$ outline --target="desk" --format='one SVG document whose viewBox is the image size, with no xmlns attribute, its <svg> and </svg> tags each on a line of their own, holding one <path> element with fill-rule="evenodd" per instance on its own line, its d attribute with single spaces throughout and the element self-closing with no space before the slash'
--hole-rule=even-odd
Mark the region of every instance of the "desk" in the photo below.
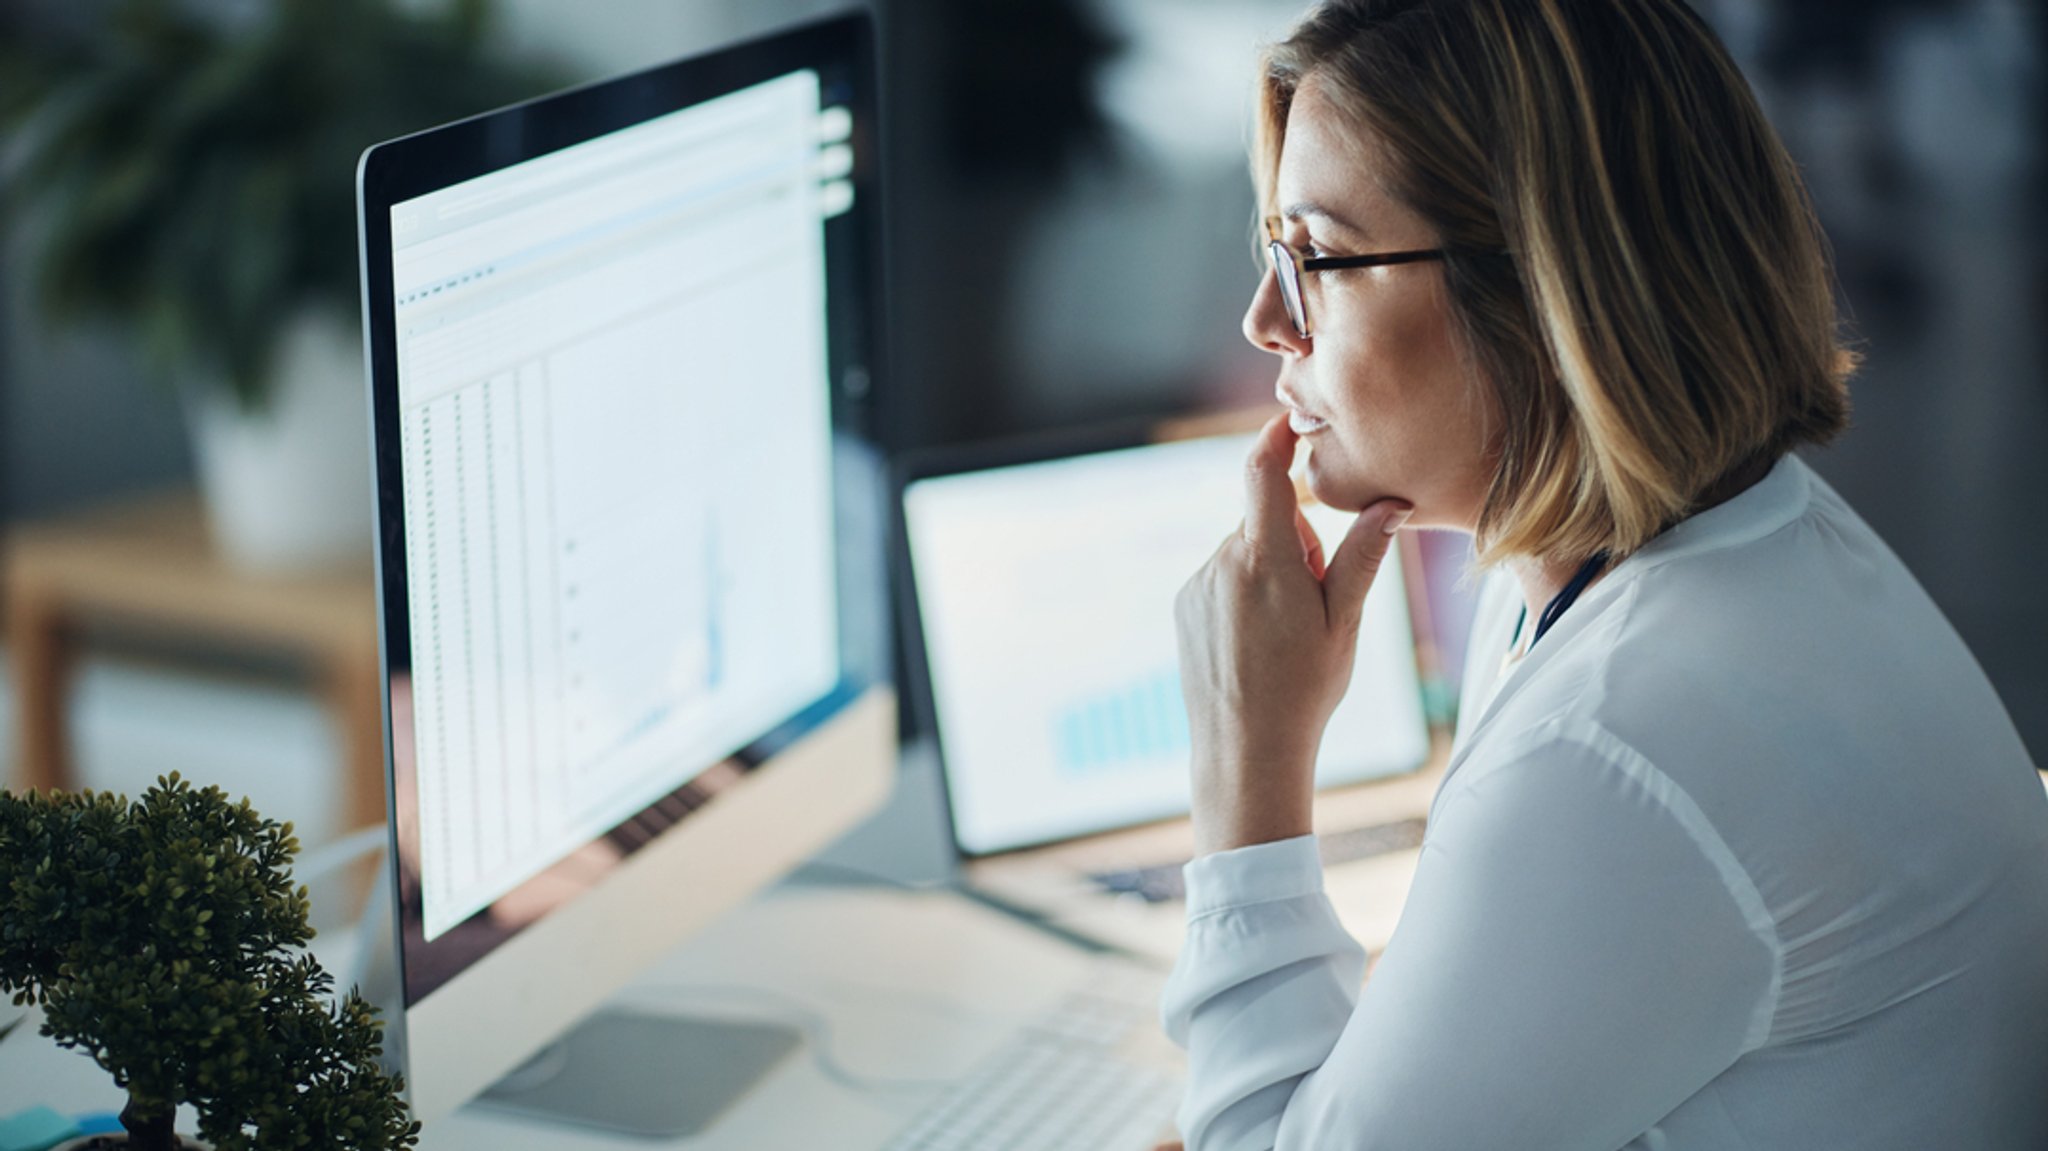
<svg viewBox="0 0 2048 1151">
<path fill-rule="evenodd" d="M 832 1054 L 848 1069 L 870 1079 L 951 1080 L 997 1046 L 1013 1028 L 1049 1005 L 1088 970 L 1090 955 L 949 892 L 784 883 L 735 910 L 651 969 L 614 1000 L 637 1009 L 736 1019 L 785 1021 L 790 1013 L 777 1000 L 790 1000 L 830 1021 Z M 821 1073 L 807 1047 L 786 1060 L 699 1138 L 661 1143 L 525 1123 L 468 1107 L 423 1132 L 420 1151 L 571 1151 L 666 1147 L 711 1151 L 818 1148 L 845 1151 L 879 1147 L 940 1094 L 936 1087 L 857 1091 Z M 26 1029 L 0 1045 L 0 1115 L 40 1102 L 66 1113 L 119 1109 L 122 1098 L 99 1068 Z M 1162 1059 L 1179 1057 L 1161 1036 L 1156 1041 Z"/>
<path fill-rule="evenodd" d="M 843 1066 L 871 1079 L 954 1079 L 998 1046 L 1019 1023 L 1038 1015 L 1086 973 L 1095 956 L 947 890 L 787 882 L 765 891 L 694 936 L 613 999 L 632 1008 L 735 1020 L 787 1022 L 778 1000 L 792 1002 L 830 1022 L 832 1053 Z M 622 1151 L 666 1147 L 705 1151 L 775 1151 L 813 1148 L 850 1151 L 881 1147 L 939 1096 L 938 1089 L 854 1091 L 821 1071 L 806 1049 L 786 1060 L 699 1138 L 659 1143 L 537 1125 L 467 1107 L 422 1133 L 421 1151 Z M 876 874 L 907 884 L 940 883 L 954 872 L 935 760 L 927 743 L 909 747 L 888 804 L 812 859 L 814 875 Z M 42 1103 L 68 1115 L 119 1109 L 123 1097 L 92 1062 L 33 1033 L 33 1023 L 0 1045 L 0 1115 Z M 1347 864 L 1331 874 L 1341 913 L 1390 920 L 1406 890 L 1407 869 L 1394 862 L 1399 884 L 1385 884 L 1377 868 L 1346 887 Z M 1140 908 L 1098 899 L 1139 917 L 1135 930 L 1161 958 L 1177 952 L 1182 904 Z M 1182 1057 L 1155 1032 L 1152 1051 L 1170 1063 Z M 351 942 L 334 932 L 315 941 L 345 954 Z M 1108 922 L 1092 918 L 1082 925 L 1116 937 Z M 1431 784 L 1417 776 L 1396 790 Z"/>
<path fill-rule="evenodd" d="M 307 666 L 339 725 L 344 747 L 345 829 L 382 821 L 384 807 L 382 705 L 374 579 L 367 552 L 358 568 L 286 577 L 259 576 L 236 570 L 216 553 L 196 494 L 181 492 L 147 497 L 76 515 L 17 526 L 6 539 L 7 620 L 19 710 L 16 782 L 27 787 L 62 788 L 73 780 L 66 731 L 68 673 L 84 630 L 93 624 L 143 637 L 284 655 Z"/>
</svg>

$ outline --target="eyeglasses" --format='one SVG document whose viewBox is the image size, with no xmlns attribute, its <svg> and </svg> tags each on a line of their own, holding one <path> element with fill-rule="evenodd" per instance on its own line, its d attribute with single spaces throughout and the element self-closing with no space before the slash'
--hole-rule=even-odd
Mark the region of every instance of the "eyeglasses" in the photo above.
<svg viewBox="0 0 2048 1151">
<path fill-rule="evenodd" d="M 1268 265 L 1278 282 L 1282 301 L 1298 335 L 1307 339 L 1310 335 L 1301 278 L 1303 273 L 1399 264 L 1443 259 L 1448 254 L 1446 249 L 1411 250 L 1371 255 L 1305 258 L 1280 238 L 1280 221 L 1278 217 L 1267 217 L 1264 222 L 1269 241 L 1266 248 Z"/>
</svg>

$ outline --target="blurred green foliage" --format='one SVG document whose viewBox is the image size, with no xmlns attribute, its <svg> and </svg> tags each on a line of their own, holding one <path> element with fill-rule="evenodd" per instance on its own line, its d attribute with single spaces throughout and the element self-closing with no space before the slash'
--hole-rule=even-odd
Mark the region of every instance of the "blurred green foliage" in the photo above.
<svg viewBox="0 0 2048 1151">
<path fill-rule="evenodd" d="M 218 787 L 196 790 L 173 773 L 133 803 L 108 793 L 0 792 L 0 991 L 44 1010 L 43 1034 L 91 1056 L 130 1096 L 122 1117 L 136 1151 L 173 1151 L 176 1107 L 190 1102 L 200 1114 L 200 1134 L 222 1151 L 298 1148 L 375 1151 L 414 1146 L 417 1131 L 400 1096 L 402 1083 L 379 1068 L 381 1028 L 374 1010 L 353 992 L 332 1006 L 332 979 L 303 948 L 311 937 L 305 888 L 294 886 L 288 869 L 298 847 L 289 824 L 261 818 L 245 800 L 232 805 Z"/>
<path fill-rule="evenodd" d="M 0 213 L 27 230 L 35 291 L 53 320 L 108 319 L 136 334 L 151 366 L 167 379 L 216 379 L 232 389 L 247 411 L 262 408 L 278 335 L 288 317 L 311 303 L 354 316 L 359 306 L 354 176 L 360 152 L 377 142 L 539 94 L 562 81 L 551 69 L 490 52 L 488 0 L 451 0 L 429 12 L 383 0 L 265 0 L 251 18 L 229 20 L 171 0 L 114 0 L 110 19 L 86 36 L 11 37 L 0 43 L 0 122 L 15 130 L 14 166 L 0 193 Z"/>
</svg>

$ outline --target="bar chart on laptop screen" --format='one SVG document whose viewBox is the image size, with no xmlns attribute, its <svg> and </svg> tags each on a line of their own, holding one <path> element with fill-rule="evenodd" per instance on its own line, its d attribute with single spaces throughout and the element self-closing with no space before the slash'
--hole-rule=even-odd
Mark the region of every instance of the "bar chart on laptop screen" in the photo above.
<svg viewBox="0 0 2048 1151">
<path fill-rule="evenodd" d="M 1166 664 L 1151 673 L 1059 706 L 1054 719 L 1058 771 L 1066 777 L 1085 777 L 1185 754 L 1189 750 L 1190 736 L 1177 668 Z"/>
<path fill-rule="evenodd" d="M 963 847 L 979 854 L 1175 814 L 1188 808 L 1189 728 L 1181 692 L 1172 604 L 1179 589 L 1241 520 L 1245 438 L 1227 436 L 920 480 L 905 495 L 922 628 L 956 828 Z M 1327 731 L 1316 773 L 1321 785 L 1362 779 L 1416 766 L 1426 749 L 1400 564 L 1386 563 L 1368 605 L 1351 690 Z M 1305 511 L 1332 550 L 1351 517 L 1314 505 Z"/>
<path fill-rule="evenodd" d="M 834 209 L 833 150 L 815 76 L 806 71 L 393 208 L 403 459 L 424 914 L 432 938 L 737 749 L 748 735 L 828 691 L 837 676 L 822 218 Z"/>
</svg>

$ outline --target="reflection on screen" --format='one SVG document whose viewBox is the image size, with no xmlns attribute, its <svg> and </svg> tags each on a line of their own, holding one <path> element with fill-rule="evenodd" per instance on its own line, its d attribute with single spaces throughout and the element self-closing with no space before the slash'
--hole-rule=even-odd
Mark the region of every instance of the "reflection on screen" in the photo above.
<svg viewBox="0 0 2048 1151">
<path fill-rule="evenodd" d="M 845 110 L 820 108 L 817 75 L 805 70 L 392 207 L 407 564 L 425 934 L 431 940 L 712 765 L 833 686 L 838 671 L 824 301 L 824 218 L 849 206 Z"/>
<path fill-rule="evenodd" d="M 1175 594 L 1241 520 L 1243 464 L 1251 439 L 1220 437 L 928 479 L 909 485 L 905 509 L 933 695 L 957 835 L 964 850 L 978 854 L 1184 813 L 1188 808 L 1189 733 L 1180 688 L 1173 610 Z M 1414 769 L 1428 751 L 1399 556 L 1384 565 L 1366 606 L 1352 687 L 1326 732 L 1316 771 L 1319 787 Z M 1314 504 L 1304 510 L 1332 553 L 1351 517 Z"/>
</svg>

